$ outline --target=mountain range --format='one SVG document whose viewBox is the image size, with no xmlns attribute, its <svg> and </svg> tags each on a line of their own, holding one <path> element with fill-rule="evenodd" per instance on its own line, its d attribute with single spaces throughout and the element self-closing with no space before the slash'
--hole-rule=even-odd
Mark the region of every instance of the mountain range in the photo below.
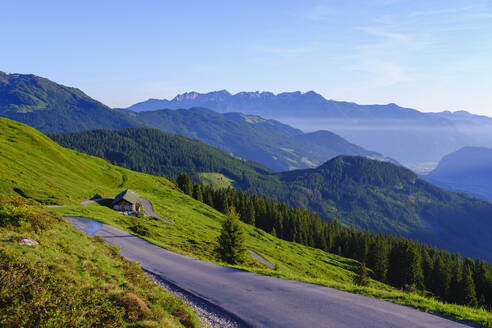
<svg viewBox="0 0 492 328">
<path fill-rule="evenodd" d="M 148 125 L 186 134 L 186 130 L 194 138 L 209 138 L 209 142 L 219 142 L 229 146 L 235 145 L 247 149 L 253 144 L 252 153 L 264 151 L 265 157 L 294 152 L 296 157 L 283 156 L 281 163 L 287 169 L 295 168 L 298 163 L 306 163 L 305 157 L 314 168 L 275 173 L 257 164 L 243 160 L 221 166 L 230 165 L 246 172 L 246 166 L 251 174 L 245 174 L 235 181 L 245 191 L 285 202 L 291 206 L 307 208 L 319 214 L 325 220 L 334 219 L 356 228 L 402 235 L 465 254 L 490 259 L 491 227 L 492 204 L 464 195 L 444 191 L 425 181 L 409 170 L 386 161 L 380 161 L 358 156 L 336 156 L 336 151 L 329 156 L 313 158 L 331 147 L 323 143 L 333 140 L 342 147 L 361 152 L 364 150 L 328 132 L 320 132 L 308 134 L 283 124 L 256 116 L 236 113 L 218 113 L 202 108 L 187 110 L 161 110 L 136 113 L 128 110 L 113 110 L 90 98 L 77 89 L 62 86 L 48 80 L 30 75 L 3 74 L 0 87 L 2 98 L 1 115 L 25 122 L 45 131 L 77 131 L 97 128 L 114 129 Z M 163 156 L 174 157 L 172 142 L 181 143 L 180 139 L 160 136 L 153 132 L 139 144 L 129 136 L 118 139 L 122 146 L 120 153 L 125 154 L 125 144 L 148 149 L 134 153 L 135 161 L 123 161 L 130 166 L 147 163 L 141 170 L 149 170 L 154 164 L 158 166 L 164 163 Z M 411 123 L 414 117 L 422 117 L 422 113 L 394 105 L 388 110 L 356 110 L 361 115 L 388 117 L 394 115 L 402 122 L 406 116 Z M 428 122 L 431 135 L 422 132 L 419 141 L 423 145 L 442 145 L 442 139 L 431 139 L 436 120 L 452 127 L 452 122 L 445 118 L 431 118 L 427 117 L 420 122 Z M 205 158 L 198 144 L 186 141 L 190 159 Z M 202 167 L 202 173 L 216 174 L 221 172 L 203 172 L 204 168 L 212 171 L 216 169 L 211 165 L 207 166 L 198 161 L 193 165 Z M 378 133 L 388 139 L 398 137 L 397 129 L 393 126 L 393 134 Z M 413 153 L 414 149 L 403 143 L 398 146 L 408 153 Z M 288 98 L 300 99 L 308 94 L 292 93 Z M 161 155 L 154 151 L 166 140 L 170 143 L 163 146 Z M 223 154 L 215 158 L 216 162 L 232 156 Z M 299 160 L 293 165 L 288 163 L 290 158 Z M 320 100 L 311 92 L 308 96 Z M 112 144 L 99 147 L 113 148 Z M 273 145 L 275 152 L 266 146 Z M 108 157 L 104 151 L 99 156 Z M 325 164 L 317 165 L 316 159 Z M 241 157 L 235 149 L 235 157 Z M 96 133 L 94 138 L 103 138 Z M 192 165 L 184 163 L 183 168 Z M 278 165 L 277 171 L 284 170 Z"/>
<path fill-rule="evenodd" d="M 492 202 L 492 148 L 480 147 L 465 147 L 457 151 L 443 157 L 436 168 L 427 175 L 424 176 L 425 179 L 442 187 L 448 189 L 461 192 L 465 192 L 475 196 Z"/>
<path fill-rule="evenodd" d="M 428 162 L 436 163 L 446 154 L 468 145 L 480 145 L 479 136 L 473 129 L 465 129 L 462 124 L 445 113 L 424 113 L 414 109 L 401 107 L 395 104 L 377 105 L 361 105 L 351 102 L 329 100 L 314 92 L 288 92 L 276 94 L 269 92 L 242 92 L 235 94 L 223 90 L 206 93 L 191 92 L 178 95 L 171 100 L 152 99 L 132 105 L 127 109 L 136 112 L 161 109 L 172 109 L 196 107 L 205 107 L 222 113 L 229 112 L 240 112 L 275 119 L 306 131 L 322 129 L 331 131 L 358 145 L 379 152 L 413 168 Z M 492 134 L 486 142 L 492 143 Z"/>
<path fill-rule="evenodd" d="M 306 133 L 274 120 L 267 120 L 255 115 L 247 115 L 239 113 L 229 113 L 221 114 L 205 108 L 192 108 L 190 109 L 147 111 L 133 114 L 128 112 L 130 118 L 142 123 L 144 126 L 151 127 L 199 140 L 207 144 L 246 159 L 258 162 L 276 171 L 315 167 L 340 154 L 367 156 L 373 158 L 385 159 L 381 154 L 367 150 L 359 146 L 350 143 L 341 137 L 329 131 L 318 131 L 310 133 Z"/>
<path fill-rule="evenodd" d="M 383 159 L 383 155 L 365 149 L 349 142 L 337 135 L 328 131 L 321 131 L 305 134 L 300 130 L 273 120 L 267 120 L 257 116 L 234 113 L 222 114 L 202 108 L 175 111 L 165 110 L 135 113 L 130 111 L 114 110 L 91 98 L 78 89 L 64 86 L 35 75 L 9 74 L 0 73 L 0 115 L 28 124 L 43 132 L 68 132 L 98 129 L 120 129 L 132 127 L 151 127 L 197 139 L 239 157 L 258 162 L 276 171 L 314 167 L 340 154 L 366 156 Z"/>
</svg>

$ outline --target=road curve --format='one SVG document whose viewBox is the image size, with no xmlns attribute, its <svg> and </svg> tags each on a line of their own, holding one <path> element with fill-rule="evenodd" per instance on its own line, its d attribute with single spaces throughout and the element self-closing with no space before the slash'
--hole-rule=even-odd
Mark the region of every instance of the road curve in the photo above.
<svg viewBox="0 0 492 328">
<path fill-rule="evenodd" d="M 412 308 L 312 284 L 264 276 L 221 266 L 173 253 L 111 226 L 87 219 L 68 217 L 66 219 L 82 230 L 103 237 L 108 243 L 121 247 L 121 254 L 130 260 L 139 262 L 143 268 L 167 280 L 181 288 L 233 314 L 251 327 L 281 327 L 285 328 L 316 327 L 330 328 L 353 327 L 395 328 L 430 327 L 434 328 L 469 327 L 467 325 L 419 311 Z"/>
<path fill-rule="evenodd" d="M 150 216 L 155 217 L 164 221 L 170 224 L 176 224 L 160 216 L 156 213 L 154 212 L 152 204 L 148 200 L 141 198 L 139 198 L 139 202 L 140 202 L 144 210 L 144 214 L 147 216 Z"/>
</svg>

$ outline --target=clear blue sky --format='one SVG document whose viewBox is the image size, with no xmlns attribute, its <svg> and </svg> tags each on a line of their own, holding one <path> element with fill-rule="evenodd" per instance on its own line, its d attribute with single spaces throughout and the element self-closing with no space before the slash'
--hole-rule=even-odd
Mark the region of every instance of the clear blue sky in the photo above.
<svg viewBox="0 0 492 328">
<path fill-rule="evenodd" d="M 227 88 L 231 92 L 265 90 L 276 92 L 300 90 L 314 90 L 327 98 L 368 103 L 395 103 L 428 111 L 467 109 L 472 112 L 492 115 L 492 1 L 415 0 L 325 1 L 143 1 L 38 1 L 13 0 L 0 2 L 0 70 L 12 73 L 33 73 L 67 85 L 78 87 L 91 96 L 113 107 L 124 107 L 149 98 L 170 98 L 179 93 L 193 90 L 203 92 Z"/>
</svg>

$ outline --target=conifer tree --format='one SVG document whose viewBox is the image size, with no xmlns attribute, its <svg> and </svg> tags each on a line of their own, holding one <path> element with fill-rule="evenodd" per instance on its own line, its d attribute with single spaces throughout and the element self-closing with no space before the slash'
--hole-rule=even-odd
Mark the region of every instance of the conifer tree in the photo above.
<svg viewBox="0 0 492 328">
<path fill-rule="evenodd" d="M 463 304 L 464 300 L 464 294 L 462 288 L 463 269 L 462 266 L 461 258 L 457 257 L 453 262 L 451 270 L 451 275 L 449 288 L 446 297 L 448 301 L 456 303 Z"/>
<path fill-rule="evenodd" d="M 359 266 L 355 277 L 354 278 L 353 283 L 359 286 L 366 286 L 369 284 L 369 280 L 366 266 L 364 262 L 361 262 Z"/>
<path fill-rule="evenodd" d="M 441 254 L 438 254 L 436 259 L 434 263 L 434 267 L 432 277 L 433 275 L 433 286 L 431 286 L 430 291 L 434 292 L 438 296 L 442 297 L 446 295 L 449 287 L 450 279 L 450 274 L 447 267 L 446 267 Z"/>
<path fill-rule="evenodd" d="M 218 238 L 218 246 L 217 250 L 222 260 L 227 263 L 232 264 L 238 264 L 243 262 L 245 257 L 244 234 L 239 218 L 239 216 L 233 207 L 230 207 L 225 220 L 222 226 L 222 230 L 220 235 Z"/>
<path fill-rule="evenodd" d="M 469 306 L 473 307 L 477 306 L 478 301 L 477 300 L 474 282 L 473 280 L 471 267 L 468 265 L 464 265 L 462 284 L 463 296 L 464 294 L 463 304 Z"/>
<path fill-rule="evenodd" d="M 193 187 L 190 176 L 187 174 L 181 174 L 178 176 L 177 183 L 179 188 L 186 194 L 191 196 L 192 195 Z"/>
<path fill-rule="evenodd" d="M 369 248 L 368 259 L 370 266 L 373 270 L 374 274 L 374 278 L 382 282 L 386 281 L 386 276 L 388 268 L 388 255 L 384 243 L 380 240 L 371 243 Z"/>
<path fill-rule="evenodd" d="M 203 202 L 203 196 L 201 188 L 199 184 L 194 184 L 193 187 L 193 198 L 201 202 Z"/>
<path fill-rule="evenodd" d="M 430 290 L 430 286 L 434 285 L 433 284 L 433 277 L 432 275 L 434 263 L 428 251 L 424 248 L 422 251 L 422 269 L 424 277 L 424 281 L 425 289 Z"/>
</svg>

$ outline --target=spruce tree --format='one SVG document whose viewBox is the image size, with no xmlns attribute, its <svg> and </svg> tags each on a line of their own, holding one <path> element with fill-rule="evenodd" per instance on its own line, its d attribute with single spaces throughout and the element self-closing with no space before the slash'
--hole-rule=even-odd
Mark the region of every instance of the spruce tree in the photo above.
<svg viewBox="0 0 492 328">
<path fill-rule="evenodd" d="M 478 303 L 476 295 L 475 287 L 472 275 L 472 271 L 470 265 L 464 265 L 462 285 L 463 294 L 464 294 L 463 304 L 469 306 L 473 307 L 477 306 Z"/>
<path fill-rule="evenodd" d="M 437 296 L 444 297 L 447 295 L 450 282 L 450 273 L 444 262 L 441 254 L 440 253 L 436 255 L 436 259 L 434 265 L 433 272 L 432 277 L 433 275 L 433 286 L 429 289 L 437 295 Z"/>
<path fill-rule="evenodd" d="M 244 233 L 242 229 L 238 214 L 233 207 L 230 206 L 226 219 L 223 224 L 221 233 L 218 239 L 218 246 L 217 251 L 223 261 L 230 264 L 238 264 L 243 262 L 245 258 Z"/>
<path fill-rule="evenodd" d="M 255 211 L 254 206 L 251 201 L 249 201 L 246 206 L 245 213 L 245 218 L 244 222 L 245 222 L 248 224 L 255 225 Z"/>
<path fill-rule="evenodd" d="M 462 289 L 463 268 L 462 266 L 461 257 L 457 256 L 457 257 L 453 262 L 451 270 L 451 276 L 450 283 L 447 296 L 447 300 L 454 303 L 464 304 L 464 293 Z"/>
<path fill-rule="evenodd" d="M 388 256 L 385 245 L 380 239 L 371 243 L 369 248 L 368 259 L 370 267 L 373 269 L 374 274 L 374 278 L 378 280 L 383 282 L 386 280 L 386 276 L 388 268 Z"/>
<path fill-rule="evenodd" d="M 194 184 L 193 187 L 193 198 L 201 202 L 203 202 L 203 196 L 201 188 L 199 184 Z"/>
<path fill-rule="evenodd" d="M 177 183 L 179 188 L 186 194 L 191 196 L 192 195 L 193 187 L 190 176 L 187 174 L 181 174 L 178 176 Z"/>
</svg>

